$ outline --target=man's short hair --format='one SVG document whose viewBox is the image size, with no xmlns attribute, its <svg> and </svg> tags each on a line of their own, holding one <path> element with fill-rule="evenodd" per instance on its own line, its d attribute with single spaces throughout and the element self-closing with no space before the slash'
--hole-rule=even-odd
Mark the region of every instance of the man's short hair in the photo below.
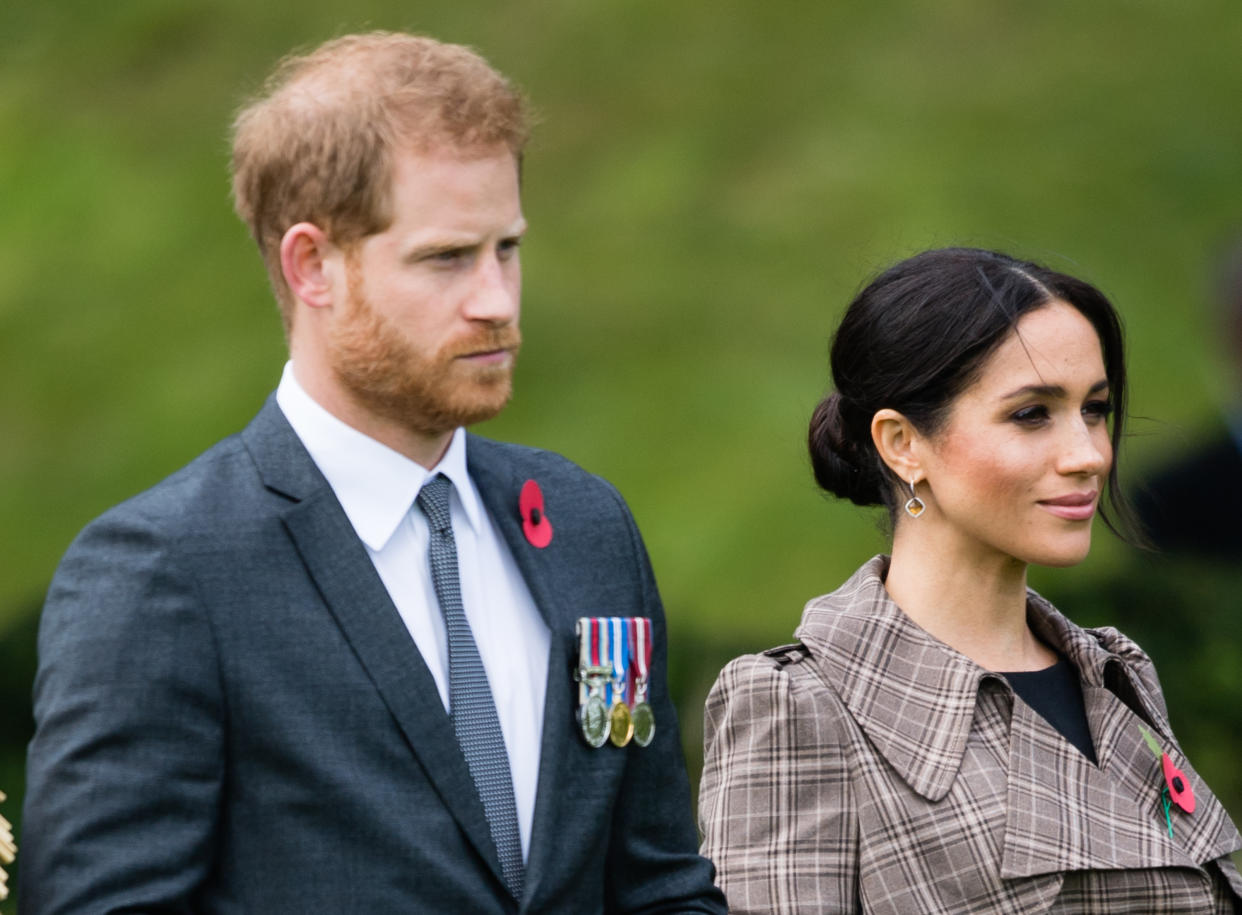
<svg viewBox="0 0 1242 915">
<path fill-rule="evenodd" d="M 315 224 L 335 243 L 346 247 L 391 225 L 390 195 L 393 152 L 397 150 L 428 152 L 447 147 L 467 155 L 507 148 L 519 162 L 529 132 L 525 106 L 517 89 L 472 49 L 406 33 L 375 32 L 336 38 L 305 54 L 292 55 L 281 61 L 257 98 L 245 105 L 234 122 L 232 168 L 235 207 L 260 247 L 288 332 L 292 322 L 293 300 L 281 273 L 280 241 L 290 226 L 303 221 Z"/>
</svg>

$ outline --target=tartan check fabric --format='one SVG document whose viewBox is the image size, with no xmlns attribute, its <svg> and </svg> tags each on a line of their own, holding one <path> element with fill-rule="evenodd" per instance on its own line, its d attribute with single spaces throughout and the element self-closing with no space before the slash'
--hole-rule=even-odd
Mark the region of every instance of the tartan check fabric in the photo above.
<svg viewBox="0 0 1242 915">
<path fill-rule="evenodd" d="M 455 732 L 481 800 L 499 856 L 504 880 L 515 897 L 521 900 L 524 870 L 514 791 L 503 736 L 485 670 L 463 608 L 456 548 L 448 499 L 453 485 L 444 474 L 436 474 L 420 491 L 415 502 L 427 518 L 430 526 L 429 557 L 434 587 L 446 625 L 448 641 L 450 714 Z"/>
<path fill-rule="evenodd" d="M 838 590 L 807 604 L 796 645 L 734 660 L 725 668 L 708 698 L 705 719 L 705 763 L 699 800 L 704 854 L 714 859 L 732 913 L 1115 913 L 1220 913 L 1242 911 L 1242 881 L 1228 856 L 1242 846 L 1242 837 L 1174 741 L 1154 667 L 1137 645 L 1113 629 L 1082 630 L 1033 592 L 1028 593 L 1028 618 L 1036 634 L 1067 657 L 1079 672 L 1098 768 L 1014 694 L 1008 683 L 927 634 L 899 610 L 882 587 L 887 558 L 875 557 Z M 1174 836 L 1169 837 L 1160 796 L 1163 781 L 1159 762 L 1143 741 L 1139 726 L 1147 727 L 1191 781 L 1198 804 L 1193 816 L 1174 810 Z"/>
</svg>

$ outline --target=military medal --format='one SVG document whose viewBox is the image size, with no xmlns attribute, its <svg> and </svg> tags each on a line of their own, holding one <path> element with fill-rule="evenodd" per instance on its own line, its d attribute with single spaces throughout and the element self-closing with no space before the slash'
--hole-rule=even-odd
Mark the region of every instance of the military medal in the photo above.
<svg viewBox="0 0 1242 915">
<path fill-rule="evenodd" d="M 601 747 L 608 739 L 610 730 L 610 718 L 604 695 L 605 686 L 612 674 L 611 666 L 605 666 L 600 662 L 608 656 L 601 653 L 600 639 L 607 637 L 602 621 L 597 618 L 580 618 L 577 622 L 577 632 L 579 639 L 579 666 L 574 676 L 579 681 L 579 703 L 578 718 L 582 734 L 587 744 L 593 748 Z"/>
<path fill-rule="evenodd" d="M 576 629 L 579 645 L 579 657 L 574 676 L 579 685 L 578 723 L 584 739 L 591 748 L 598 748 L 610 741 L 620 749 L 632 741 L 642 747 L 648 746 L 654 738 L 655 724 L 653 709 L 647 701 L 652 653 L 652 629 L 650 617 L 582 617 L 577 620 Z"/>
<path fill-rule="evenodd" d="M 655 732 L 655 723 L 653 711 L 646 699 L 649 682 L 649 673 L 652 649 L 651 642 L 651 619 L 646 617 L 631 619 L 631 659 L 636 672 L 634 680 L 634 703 L 631 713 L 631 717 L 634 731 L 633 739 L 639 746 L 646 747 L 651 743 Z"/>
<path fill-rule="evenodd" d="M 610 655 L 612 666 L 612 678 L 610 686 L 612 705 L 609 713 L 610 723 L 610 739 L 617 748 L 626 746 L 634 734 L 634 726 L 626 699 L 629 671 L 629 649 L 630 641 L 628 636 L 629 624 L 633 621 L 627 618 L 611 617 L 605 621 L 611 631 Z"/>
</svg>

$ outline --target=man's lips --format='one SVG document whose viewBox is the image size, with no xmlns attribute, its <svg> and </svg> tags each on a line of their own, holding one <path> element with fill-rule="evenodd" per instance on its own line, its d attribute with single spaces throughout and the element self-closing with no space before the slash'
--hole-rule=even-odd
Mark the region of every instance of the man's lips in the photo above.
<svg viewBox="0 0 1242 915">
<path fill-rule="evenodd" d="M 1038 503 L 1051 513 L 1066 520 L 1080 521 L 1089 519 L 1094 515 L 1098 493 L 1093 491 L 1068 494 L 1050 499 L 1042 500 Z"/>
<path fill-rule="evenodd" d="M 502 347 L 467 351 L 459 354 L 455 358 L 477 365 L 500 366 L 513 362 L 516 351 L 516 347 Z"/>
</svg>

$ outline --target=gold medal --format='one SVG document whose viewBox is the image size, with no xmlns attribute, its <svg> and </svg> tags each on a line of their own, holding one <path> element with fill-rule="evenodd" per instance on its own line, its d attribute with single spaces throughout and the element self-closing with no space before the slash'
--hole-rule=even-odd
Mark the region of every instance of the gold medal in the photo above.
<svg viewBox="0 0 1242 915">
<path fill-rule="evenodd" d="M 601 696 L 593 692 L 579 710 L 579 720 L 583 736 L 589 746 L 593 748 L 599 748 L 609 739 L 611 719 L 604 701 Z"/>
<path fill-rule="evenodd" d="M 623 747 L 627 745 L 634 734 L 635 727 L 628 707 L 623 701 L 619 700 L 612 706 L 609 716 L 611 742 L 618 747 Z"/>
<path fill-rule="evenodd" d="M 640 746 L 645 747 L 651 743 L 655 733 L 655 724 L 653 711 L 648 702 L 639 700 L 635 705 L 630 716 L 632 723 L 634 741 Z"/>
</svg>

